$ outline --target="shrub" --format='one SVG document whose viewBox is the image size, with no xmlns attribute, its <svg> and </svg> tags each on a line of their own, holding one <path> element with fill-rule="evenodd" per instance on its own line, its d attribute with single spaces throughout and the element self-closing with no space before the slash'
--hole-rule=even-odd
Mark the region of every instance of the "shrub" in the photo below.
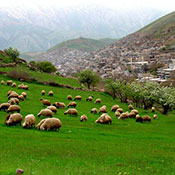
<svg viewBox="0 0 175 175">
<path fill-rule="evenodd" d="M 9 47 L 9 48 L 4 50 L 5 53 L 14 60 L 16 60 L 16 59 L 20 54 L 20 52 L 15 48 Z"/>
<path fill-rule="evenodd" d="M 42 62 L 38 62 L 38 68 L 42 71 L 47 73 L 51 73 L 56 71 L 56 70 L 55 66 L 50 62 L 44 61 Z"/>
</svg>

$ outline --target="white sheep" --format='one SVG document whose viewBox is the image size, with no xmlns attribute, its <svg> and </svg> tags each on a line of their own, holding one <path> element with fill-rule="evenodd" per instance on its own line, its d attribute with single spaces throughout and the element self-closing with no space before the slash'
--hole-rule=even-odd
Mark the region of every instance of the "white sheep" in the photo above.
<svg viewBox="0 0 175 175">
<path fill-rule="evenodd" d="M 47 116 L 52 117 L 53 115 L 53 114 L 51 110 L 49 109 L 42 109 L 38 114 L 37 116 L 39 117 L 42 116 L 46 116 L 49 117 Z"/>
<path fill-rule="evenodd" d="M 34 115 L 33 114 L 29 114 L 25 117 L 23 125 L 23 128 L 29 128 L 33 126 L 35 126 L 35 124 L 36 120 Z"/>
</svg>

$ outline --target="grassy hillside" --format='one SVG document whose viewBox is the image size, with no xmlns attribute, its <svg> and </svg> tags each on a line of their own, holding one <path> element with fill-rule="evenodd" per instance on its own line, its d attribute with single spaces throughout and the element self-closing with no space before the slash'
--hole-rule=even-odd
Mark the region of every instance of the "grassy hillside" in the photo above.
<svg viewBox="0 0 175 175">
<path fill-rule="evenodd" d="M 152 174 L 167 175 L 173 174 L 175 166 L 175 140 L 174 138 L 175 132 L 174 128 L 175 124 L 175 118 L 162 115 L 157 112 L 158 116 L 158 120 L 154 120 L 150 123 L 136 123 L 134 119 L 129 119 L 124 121 L 118 120 L 110 110 L 111 106 L 117 103 L 126 111 L 128 110 L 127 105 L 120 103 L 118 100 L 114 101 L 107 93 L 90 92 L 59 88 L 31 83 L 24 83 L 29 85 L 28 96 L 26 101 L 20 102 L 21 114 L 24 116 L 32 112 L 35 116 L 43 107 L 40 100 L 41 96 L 41 90 L 45 88 L 46 92 L 53 89 L 54 97 L 43 96 L 52 102 L 59 101 L 69 104 L 66 97 L 69 93 L 73 96 L 82 95 L 82 101 L 77 102 L 78 117 L 65 116 L 63 112 L 67 109 L 58 109 L 58 113 L 53 116 L 58 117 L 63 123 L 60 133 L 52 131 L 48 132 L 34 129 L 24 129 L 20 126 L 5 126 L 4 121 L 6 116 L 6 112 L 0 111 L 0 135 L 1 141 L 0 148 L 1 152 L 0 157 L 0 174 L 5 175 L 15 174 L 16 169 L 20 168 L 24 169 L 26 175 L 53 175 L 63 174 L 80 175 L 84 174 L 89 175 L 112 175 L 116 174 L 125 175 L 135 175 L 137 174 L 148 175 Z M 100 115 L 90 113 L 91 108 L 95 107 L 100 108 L 103 104 L 107 105 L 107 109 L 113 120 L 112 125 L 107 125 L 95 124 L 94 122 Z M 5 85 L 0 85 L 1 94 L 0 103 L 7 101 L 7 92 L 13 89 Z M 93 102 L 86 102 L 85 100 L 90 94 L 97 98 L 101 98 L 102 104 L 100 105 Z M 146 114 L 153 116 L 149 110 L 138 109 L 141 116 Z M 80 122 L 79 118 L 83 113 L 89 117 L 87 122 Z M 7 80 L 6 76 L 0 76 L 0 80 Z M 16 92 L 20 93 L 24 90 L 14 89 Z M 37 124 L 42 118 L 37 118 Z M 22 83 L 15 81 L 17 85 Z"/>
<path fill-rule="evenodd" d="M 68 40 L 57 45 L 48 50 L 48 51 L 52 51 L 58 48 L 64 47 L 69 48 L 75 49 L 86 52 L 92 52 L 101 48 L 105 46 L 106 45 L 111 44 L 111 43 L 116 41 L 116 39 L 108 39 L 110 38 L 100 39 L 98 40 L 94 39 L 84 38 L 80 37 L 80 38 L 69 40 Z"/>
</svg>

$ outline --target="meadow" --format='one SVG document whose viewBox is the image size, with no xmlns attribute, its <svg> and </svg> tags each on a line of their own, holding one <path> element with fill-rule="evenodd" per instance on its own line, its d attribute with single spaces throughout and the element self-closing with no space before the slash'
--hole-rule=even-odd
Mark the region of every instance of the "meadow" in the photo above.
<svg viewBox="0 0 175 175">
<path fill-rule="evenodd" d="M 30 113 L 34 114 L 38 123 L 42 118 L 37 118 L 37 113 L 44 108 L 40 101 L 41 95 L 41 90 L 44 89 L 47 93 L 50 89 L 54 91 L 54 96 L 50 98 L 47 94 L 43 97 L 49 99 L 52 103 L 59 101 L 68 104 L 69 102 L 66 98 L 69 94 L 73 96 L 81 95 L 83 100 L 77 102 L 78 117 L 72 117 L 63 114 L 66 109 L 58 109 L 58 113 L 53 116 L 60 119 L 63 125 L 60 132 L 48 131 L 41 131 L 34 128 L 30 129 L 23 129 L 22 126 L 6 126 L 4 123 L 7 113 L 0 110 L 0 175 L 14 175 L 17 168 L 24 168 L 24 175 L 112 175 L 164 175 L 173 175 L 175 167 L 175 119 L 173 115 L 165 116 L 156 111 L 158 118 L 150 123 L 138 123 L 133 119 L 129 119 L 124 121 L 118 120 L 110 110 L 112 105 L 117 104 L 126 111 L 128 111 L 128 105 L 121 103 L 117 100 L 114 101 L 110 95 L 100 92 L 95 92 L 81 91 L 55 87 L 33 83 L 24 83 L 29 85 L 29 90 L 25 91 L 28 95 L 26 101 L 20 101 L 21 113 L 23 118 Z M 94 106 L 98 108 L 105 104 L 107 106 L 108 114 L 112 117 L 113 121 L 112 125 L 107 125 L 95 124 L 94 121 L 101 115 L 97 114 L 91 114 L 90 111 Z M 7 102 L 7 92 L 12 89 L 19 93 L 23 91 L 19 89 L 10 87 L 6 85 L 0 85 L 0 103 Z M 101 98 L 103 104 L 94 104 L 94 102 L 86 102 L 86 98 L 92 94 L 95 98 Z M 152 117 L 154 115 L 148 110 L 138 109 L 140 116 L 147 114 Z M 79 118 L 83 113 L 88 116 L 88 122 L 80 122 Z M 7 80 L 7 76 L 0 76 L 0 80 Z M 18 84 L 22 83 L 18 81 L 14 81 Z"/>
</svg>

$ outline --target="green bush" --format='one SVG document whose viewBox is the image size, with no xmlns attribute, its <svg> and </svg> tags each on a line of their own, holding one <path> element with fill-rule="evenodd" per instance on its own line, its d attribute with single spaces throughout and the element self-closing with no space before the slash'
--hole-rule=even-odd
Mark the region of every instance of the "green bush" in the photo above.
<svg viewBox="0 0 175 175">
<path fill-rule="evenodd" d="M 55 66 L 50 62 L 44 61 L 42 62 L 38 62 L 38 68 L 42 71 L 47 73 L 51 73 L 56 71 L 56 70 Z"/>
<path fill-rule="evenodd" d="M 4 50 L 5 53 L 14 60 L 16 60 L 16 59 L 20 54 L 20 52 L 15 48 L 9 47 L 9 48 Z"/>
</svg>

